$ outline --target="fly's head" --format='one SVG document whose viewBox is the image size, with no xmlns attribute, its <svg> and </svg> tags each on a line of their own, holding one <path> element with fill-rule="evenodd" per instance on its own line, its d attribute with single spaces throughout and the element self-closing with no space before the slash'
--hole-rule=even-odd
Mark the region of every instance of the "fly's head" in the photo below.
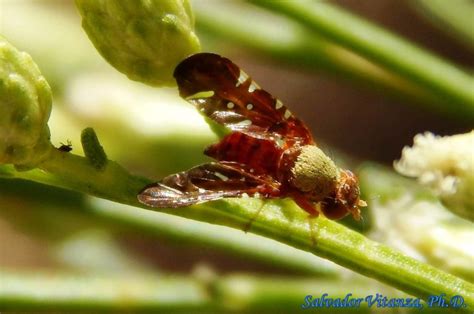
<svg viewBox="0 0 474 314">
<path fill-rule="evenodd" d="M 357 177 L 351 171 L 339 169 L 329 157 L 320 149 L 314 145 L 306 145 L 301 148 L 292 168 L 289 182 L 297 189 L 304 194 L 307 199 L 312 202 L 321 204 L 320 209 L 327 218 L 334 219 L 339 219 L 344 217 L 349 214 L 353 215 L 354 219 L 359 220 L 361 216 L 359 207 L 366 206 L 366 203 L 360 199 L 360 191 Z"/>
<path fill-rule="evenodd" d="M 344 217 L 348 214 L 352 214 L 355 220 L 359 221 L 361 217 L 360 207 L 366 207 L 366 202 L 360 199 L 360 190 L 357 177 L 349 170 L 340 170 L 339 180 L 336 189 L 335 195 L 327 198 L 323 200 L 321 208 L 325 216 L 332 219 L 339 219 Z"/>
</svg>

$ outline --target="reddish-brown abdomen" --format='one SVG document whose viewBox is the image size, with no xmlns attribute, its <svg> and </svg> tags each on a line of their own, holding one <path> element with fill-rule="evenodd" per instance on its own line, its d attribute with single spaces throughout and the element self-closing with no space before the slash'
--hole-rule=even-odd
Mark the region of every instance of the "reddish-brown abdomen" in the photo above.
<svg viewBox="0 0 474 314">
<path fill-rule="evenodd" d="M 276 174 L 278 167 L 278 163 L 282 153 L 281 149 L 276 146 L 275 143 L 269 140 L 252 137 L 240 132 L 233 132 L 225 137 L 218 143 L 210 146 L 205 150 L 205 154 L 220 161 L 231 161 L 245 164 L 249 169 L 253 169 L 254 173 Z"/>
</svg>

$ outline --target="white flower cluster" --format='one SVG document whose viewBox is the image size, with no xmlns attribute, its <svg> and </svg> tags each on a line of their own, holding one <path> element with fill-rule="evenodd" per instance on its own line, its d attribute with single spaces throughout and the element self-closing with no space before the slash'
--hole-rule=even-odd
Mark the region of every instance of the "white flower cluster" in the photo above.
<svg viewBox="0 0 474 314">
<path fill-rule="evenodd" d="M 420 183 L 433 189 L 441 198 L 445 205 L 455 212 L 472 220 L 474 215 L 474 130 L 470 133 L 441 137 L 428 132 L 416 135 L 414 139 L 414 143 L 413 147 L 405 147 L 402 152 L 402 158 L 394 163 L 394 168 L 400 173 L 407 176 L 418 178 Z"/>
<path fill-rule="evenodd" d="M 371 238 L 395 248 L 418 260 L 427 262 L 449 272 L 465 278 L 472 278 L 474 271 L 472 264 L 474 257 L 474 229 L 472 223 L 454 216 L 441 204 L 428 199 L 419 199 L 408 190 L 406 194 L 386 202 L 375 200 L 371 203 L 374 218 L 374 227 L 370 233 Z"/>
</svg>

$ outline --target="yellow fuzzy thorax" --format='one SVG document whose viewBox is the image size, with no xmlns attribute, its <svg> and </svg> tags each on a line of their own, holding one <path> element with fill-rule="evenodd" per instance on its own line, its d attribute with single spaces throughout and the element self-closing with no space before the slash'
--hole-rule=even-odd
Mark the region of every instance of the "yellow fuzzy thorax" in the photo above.
<svg viewBox="0 0 474 314">
<path fill-rule="evenodd" d="M 295 187 L 304 192 L 309 192 L 323 197 L 332 191 L 336 188 L 339 171 L 333 161 L 320 149 L 314 145 L 307 145 L 302 147 L 301 152 L 296 161 L 294 166 L 291 170 L 292 174 L 292 182 Z"/>
</svg>

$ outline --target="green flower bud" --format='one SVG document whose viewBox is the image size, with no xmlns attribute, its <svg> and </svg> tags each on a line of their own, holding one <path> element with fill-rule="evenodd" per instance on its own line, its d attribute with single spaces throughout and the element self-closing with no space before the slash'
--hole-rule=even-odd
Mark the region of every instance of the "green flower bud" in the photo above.
<svg viewBox="0 0 474 314">
<path fill-rule="evenodd" d="M 24 52 L 20 52 L 0 36 L 0 163 L 10 163 L 20 168 L 29 168 L 34 167 L 43 160 L 51 148 L 49 128 L 47 124 L 51 110 L 52 97 L 49 85 L 30 56 Z"/>
<path fill-rule="evenodd" d="M 101 54 L 111 65 L 131 79 L 155 86 L 172 85 L 176 84 L 172 75 L 176 65 L 183 59 L 189 55 L 199 51 L 200 47 L 199 41 L 194 32 L 194 19 L 188 0 L 151 0 L 145 1 L 123 0 L 76 0 L 76 4 L 83 18 L 82 24 L 90 39 Z"/>
<path fill-rule="evenodd" d="M 404 147 L 401 160 L 394 164 L 396 170 L 402 174 L 413 177 L 417 177 L 420 183 L 433 189 L 447 207 L 453 212 L 474 222 L 474 131 L 469 133 L 443 137 L 436 136 L 431 133 L 420 134 L 414 137 L 414 147 Z"/>
</svg>

